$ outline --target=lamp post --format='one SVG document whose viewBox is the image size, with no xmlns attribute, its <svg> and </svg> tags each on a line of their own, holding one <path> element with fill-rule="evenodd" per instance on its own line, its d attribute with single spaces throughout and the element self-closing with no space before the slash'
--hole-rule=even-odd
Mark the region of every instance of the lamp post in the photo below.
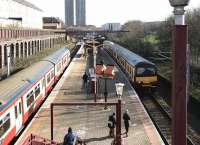
<svg viewBox="0 0 200 145">
<path fill-rule="evenodd" d="M 173 59 L 172 64 L 173 62 L 172 79 L 172 145 L 187 145 L 187 137 L 186 139 L 187 131 L 187 88 L 187 74 L 186 76 L 187 70 L 187 25 L 185 25 L 185 21 L 184 12 L 185 12 L 184 7 L 188 5 L 189 1 L 190 0 L 169 0 L 170 4 L 174 7 L 175 21 L 175 25 L 173 28 L 173 45 L 172 49 L 173 55 L 172 54 Z"/>
<path fill-rule="evenodd" d="M 104 84 L 104 95 L 105 102 L 106 104 L 107 102 L 107 98 L 108 94 L 107 87 L 107 78 L 106 77 L 108 76 L 105 76 L 105 72 L 107 68 L 105 64 L 103 62 L 102 66 L 103 65 L 102 69 L 103 73 L 103 77 L 105 81 Z M 107 109 L 107 105 L 105 104 L 105 109 L 104 107 L 105 111 Z"/>
<path fill-rule="evenodd" d="M 95 71 L 96 69 L 96 52 L 98 47 L 102 45 L 100 45 L 96 46 L 95 43 L 95 39 L 92 40 L 92 45 L 86 43 L 85 45 L 86 45 L 93 48 L 93 67 Z M 93 84 L 94 98 L 94 102 L 96 102 L 96 96 L 97 98 L 96 93 L 96 75 L 94 72 L 94 75 L 92 79 Z"/>
<path fill-rule="evenodd" d="M 116 137 L 117 145 L 121 145 L 122 144 L 121 131 L 121 96 L 122 98 L 124 84 L 122 83 L 117 83 L 115 84 L 116 88 L 116 93 L 118 97 L 118 102 L 116 110 L 117 119 L 116 132 Z"/>
</svg>

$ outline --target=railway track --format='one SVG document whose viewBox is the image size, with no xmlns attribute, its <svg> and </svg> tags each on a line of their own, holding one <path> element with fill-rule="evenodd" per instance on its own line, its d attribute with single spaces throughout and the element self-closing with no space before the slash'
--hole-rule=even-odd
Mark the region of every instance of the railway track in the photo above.
<svg viewBox="0 0 200 145">
<path fill-rule="evenodd" d="M 169 145 L 172 144 L 172 140 L 171 135 L 172 135 L 171 124 L 171 112 L 170 108 L 162 98 L 158 96 L 154 97 L 154 96 L 143 97 L 141 100 L 150 116 L 159 132 L 161 135 L 165 144 Z M 187 134 L 187 144 L 190 145 L 200 145 L 200 138 L 198 134 L 188 125 Z"/>
<path fill-rule="evenodd" d="M 171 120 L 163 109 L 157 101 L 151 97 L 146 97 L 146 96 L 141 99 L 141 100 L 144 106 L 154 123 L 157 129 L 166 145 L 170 145 L 171 143 L 171 131 L 172 133 L 171 128 Z"/>
</svg>

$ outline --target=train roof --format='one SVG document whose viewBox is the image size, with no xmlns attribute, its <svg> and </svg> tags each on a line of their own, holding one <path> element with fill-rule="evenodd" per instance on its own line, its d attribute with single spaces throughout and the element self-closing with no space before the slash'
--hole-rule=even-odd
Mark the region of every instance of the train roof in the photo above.
<svg viewBox="0 0 200 145">
<path fill-rule="evenodd" d="M 48 62 L 43 61 L 38 63 L 37 63 L 15 74 L 4 80 L 0 81 L 0 102 L 3 104 L 1 105 L 0 106 L 0 111 L 2 105 L 5 105 L 10 104 L 15 98 L 21 94 L 28 88 L 33 85 L 36 81 L 46 73 L 46 70 L 48 70 L 54 66 L 52 64 Z"/>
<path fill-rule="evenodd" d="M 50 62 L 48 61 L 52 61 L 55 63 L 59 61 L 62 57 L 62 56 L 66 54 L 69 50 L 65 48 L 61 48 L 63 49 L 60 49 L 51 55 L 45 58 L 41 61 L 36 63 L 29 67 L 15 74 L 4 80 L 0 81 L 0 102 L 2 103 L 0 106 L 0 111 L 6 106 L 9 104 L 17 97 L 21 94 L 28 88 L 35 84 L 37 80 L 44 76 L 54 65 Z"/>
<path fill-rule="evenodd" d="M 60 57 L 61 58 L 68 53 L 70 53 L 69 49 L 65 48 L 62 48 L 60 49 L 51 55 L 43 59 L 43 61 L 48 61 L 52 63 L 58 63 L 60 61 Z"/>
<path fill-rule="evenodd" d="M 151 66 L 155 66 L 155 64 L 138 55 L 127 49 L 121 46 L 110 41 L 105 41 L 105 44 L 111 46 L 114 50 L 117 53 L 121 55 L 119 56 L 122 56 L 130 65 L 137 66 L 143 64 L 147 64 Z"/>
</svg>

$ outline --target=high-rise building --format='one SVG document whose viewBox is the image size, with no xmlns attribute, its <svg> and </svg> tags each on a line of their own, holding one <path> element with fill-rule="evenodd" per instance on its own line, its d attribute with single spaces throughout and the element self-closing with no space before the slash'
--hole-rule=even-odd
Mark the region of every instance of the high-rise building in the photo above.
<svg viewBox="0 0 200 145">
<path fill-rule="evenodd" d="M 65 25 L 68 26 L 73 26 L 74 24 L 74 0 L 65 0 Z"/>
<path fill-rule="evenodd" d="M 81 26 L 85 26 L 86 24 L 86 5 L 85 0 L 76 0 L 76 9 L 75 7 L 76 13 L 76 25 Z"/>
<path fill-rule="evenodd" d="M 102 28 L 107 31 L 120 31 L 121 29 L 121 24 L 119 23 L 107 23 L 103 25 Z"/>
</svg>

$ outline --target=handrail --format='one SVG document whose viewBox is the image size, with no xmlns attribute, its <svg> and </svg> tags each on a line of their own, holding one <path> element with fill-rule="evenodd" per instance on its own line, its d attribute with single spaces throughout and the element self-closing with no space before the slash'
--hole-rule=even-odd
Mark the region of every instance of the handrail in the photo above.
<svg viewBox="0 0 200 145">
<path fill-rule="evenodd" d="M 30 134 L 25 140 L 22 145 L 31 145 L 35 142 L 40 142 L 41 144 L 42 145 L 42 144 L 47 145 L 45 144 L 52 145 L 56 145 L 60 144 L 56 142 L 49 139 L 44 138 L 37 135 Z"/>
</svg>

